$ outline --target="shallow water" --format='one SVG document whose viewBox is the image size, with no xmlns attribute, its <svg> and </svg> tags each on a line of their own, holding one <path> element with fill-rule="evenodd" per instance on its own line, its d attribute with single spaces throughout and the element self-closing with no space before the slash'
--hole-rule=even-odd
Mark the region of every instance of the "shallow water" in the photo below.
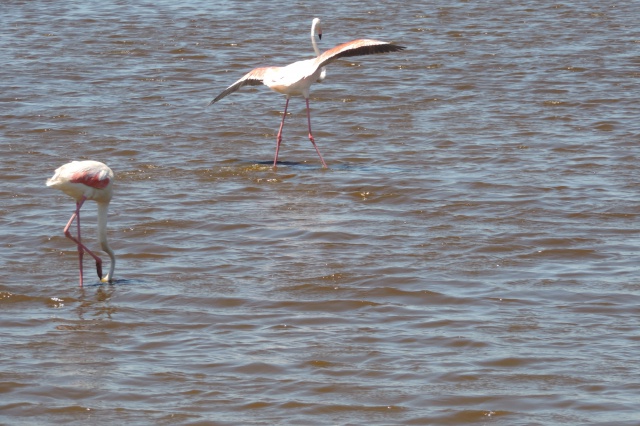
<svg viewBox="0 0 640 426">
<path fill-rule="evenodd" d="M 638 425 L 640 318 L 638 118 L 640 4 L 508 2 L 406 2 L 400 7 L 363 1 L 340 5 L 259 2 L 72 2 L 3 2 L 0 31 L 5 62 L 0 69 L 1 199 L 0 316 L 0 423 L 9 424 L 565 424 Z M 329 66 L 327 79 L 311 89 L 313 135 L 330 168 L 323 169 L 307 137 L 304 100 L 292 97 L 277 171 L 271 168 L 284 97 L 261 87 L 246 87 L 208 108 L 206 103 L 245 73 L 256 66 L 281 65 L 312 56 L 308 28 L 314 15 L 323 18 L 322 50 L 355 38 L 376 38 L 407 46 L 404 52 L 343 60 Z M 105 161 L 116 173 L 115 196 L 110 206 L 109 240 L 117 255 L 116 283 L 100 285 L 87 259 L 84 288 L 78 288 L 77 251 L 61 232 L 73 209 L 73 201 L 43 184 L 58 166 L 74 159 Z M 83 208 L 83 238 L 95 248 L 95 204 Z"/>
</svg>

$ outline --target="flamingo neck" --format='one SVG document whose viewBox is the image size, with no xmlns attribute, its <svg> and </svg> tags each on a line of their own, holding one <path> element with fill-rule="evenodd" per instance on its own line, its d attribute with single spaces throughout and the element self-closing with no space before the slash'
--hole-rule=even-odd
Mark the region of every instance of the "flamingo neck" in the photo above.
<svg viewBox="0 0 640 426">
<path fill-rule="evenodd" d="M 107 222 L 108 202 L 106 203 L 97 203 L 97 220 L 98 228 L 97 232 L 99 241 L 103 250 L 109 255 L 110 259 L 110 266 L 108 274 L 101 280 L 111 282 L 113 278 L 113 274 L 115 269 L 115 257 L 114 253 L 111 249 L 108 244 L 107 237 Z"/>
<path fill-rule="evenodd" d="M 320 56 L 320 52 L 315 39 L 316 25 L 316 21 L 314 21 L 312 25 L 311 32 L 311 39 L 313 48 L 316 55 L 316 57 Z"/>
</svg>

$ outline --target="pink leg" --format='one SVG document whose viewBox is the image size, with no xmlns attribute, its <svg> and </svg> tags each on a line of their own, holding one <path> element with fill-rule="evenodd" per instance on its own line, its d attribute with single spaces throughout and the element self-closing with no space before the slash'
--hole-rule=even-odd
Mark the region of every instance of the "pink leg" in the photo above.
<svg viewBox="0 0 640 426">
<path fill-rule="evenodd" d="M 324 168 L 328 168 L 322 156 L 321 155 L 312 135 L 311 128 L 310 116 L 309 99 L 305 97 L 306 103 L 307 113 L 308 123 L 309 135 L 309 139 L 313 145 L 321 161 Z"/>
<path fill-rule="evenodd" d="M 80 209 L 86 200 L 84 197 L 80 201 L 76 203 L 76 210 L 65 227 L 63 231 L 66 237 L 70 239 L 76 243 L 78 247 L 79 257 L 80 281 L 80 286 L 83 286 L 83 268 L 82 264 L 83 254 L 85 252 L 92 256 L 95 259 L 99 277 L 102 278 L 101 270 L 102 260 L 84 245 L 81 243 L 80 224 Z M 74 238 L 71 234 L 69 230 L 75 218 L 77 219 L 78 239 Z"/>
<path fill-rule="evenodd" d="M 277 162 L 279 150 L 282 139 L 282 132 L 284 123 L 286 116 L 289 101 L 290 97 L 287 97 L 282 120 L 281 123 L 277 136 L 277 140 L 276 149 L 273 167 L 277 167 Z"/>
</svg>

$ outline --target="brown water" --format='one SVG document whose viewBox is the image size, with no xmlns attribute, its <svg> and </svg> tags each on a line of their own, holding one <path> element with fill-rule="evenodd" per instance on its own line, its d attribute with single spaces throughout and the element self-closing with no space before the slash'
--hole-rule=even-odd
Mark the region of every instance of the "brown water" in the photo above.
<svg viewBox="0 0 640 426">
<path fill-rule="evenodd" d="M 225 424 L 615 425 L 640 425 L 640 223 L 638 153 L 640 139 L 639 2 L 366 2 L 324 3 L 197 1 L 107 2 L 4 1 L 1 6 L 0 131 L 2 140 L 0 206 L 0 423 L 15 425 L 64 424 Z M 207 109 L 208 101 L 254 66 L 285 64 L 312 56 L 308 30 L 314 15 L 323 18 L 322 50 L 361 36 L 407 45 L 404 52 L 341 61 L 329 67 L 326 81 L 312 87 L 312 123 L 316 140 L 330 169 L 323 169 L 307 138 L 304 100 L 292 98 L 278 170 L 270 169 L 284 97 L 261 87 L 247 87 Z M 73 209 L 73 200 L 43 185 L 56 167 L 75 158 L 107 162 L 116 173 L 115 197 L 110 208 L 109 239 L 118 259 L 115 284 L 99 284 L 87 259 L 84 288 L 77 287 L 77 251 L 61 232 Z M 95 204 L 84 207 L 85 241 L 95 248 Z"/>
</svg>

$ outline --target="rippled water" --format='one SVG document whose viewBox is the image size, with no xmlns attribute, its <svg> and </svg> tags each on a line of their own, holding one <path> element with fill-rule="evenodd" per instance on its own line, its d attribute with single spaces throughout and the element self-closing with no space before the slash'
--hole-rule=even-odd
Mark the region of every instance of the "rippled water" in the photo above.
<svg viewBox="0 0 640 426">
<path fill-rule="evenodd" d="M 396 3 L 358 1 L 342 4 L 160 0 L 153 2 L 79 2 L 9 1 L 2 4 L 0 36 L 4 61 L 0 69 L 1 199 L 0 316 L 0 422 L 4 424 L 528 424 L 639 424 L 640 254 L 638 143 L 640 139 L 638 2 L 541 3 L 532 1 Z M 322 50 L 355 38 L 376 38 L 407 46 L 406 52 L 344 60 L 329 67 L 326 81 L 311 88 L 313 134 L 330 168 L 323 169 L 307 138 L 304 100 L 292 98 L 277 171 L 270 168 L 285 98 L 262 87 L 247 87 L 208 108 L 206 103 L 246 72 L 257 66 L 282 65 L 312 56 L 308 30 L 314 15 L 323 18 Z M 73 209 L 73 200 L 43 185 L 56 167 L 74 159 L 94 159 L 111 165 L 117 180 L 110 209 L 109 238 L 118 260 L 114 285 L 100 284 L 86 262 L 85 288 L 78 288 L 77 252 L 61 232 Z M 84 207 L 84 241 L 96 248 L 94 203 Z"/>
</svg>

